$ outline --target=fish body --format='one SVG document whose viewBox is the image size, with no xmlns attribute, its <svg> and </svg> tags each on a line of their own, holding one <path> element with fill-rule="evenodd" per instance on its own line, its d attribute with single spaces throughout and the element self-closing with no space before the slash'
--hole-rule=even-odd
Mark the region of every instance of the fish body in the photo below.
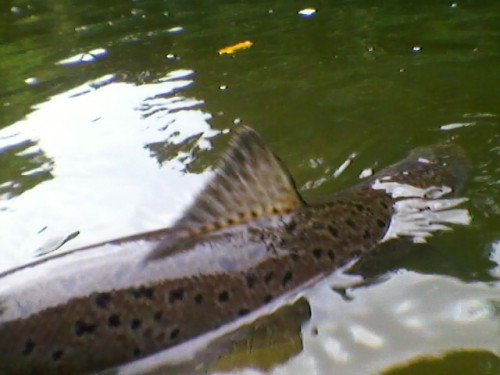
<svg viewBox="0 0 500 375">
<path fill-rule="evenodd" d="M 332 196 L 320 203 L 307 203 L 300 197 L 288 172 L 252 129 L 243 128 L 233 139 L 229 150 L 212 179 L 181 218 L 170 229 L 61 254 L 0 274 L 0 374 L 82 374 L 104 370 L 167 349 L 234 321 L 269 303 L 278 297 L 332 272 L 373 249 L 388 234 L 399 200 L 412 198 L 442 201 L 442 195 L 456 189 L 463 177 L 461 155 L 450 156 L 451 147 L 435 148 L 418 151 L 401 162 L 385 169 L 365 182 Z M 412 187 L 405 194 L 395 193 L 400 187 Z M 454 201 L 446 210 L 462 202 Z"/>
</svg>

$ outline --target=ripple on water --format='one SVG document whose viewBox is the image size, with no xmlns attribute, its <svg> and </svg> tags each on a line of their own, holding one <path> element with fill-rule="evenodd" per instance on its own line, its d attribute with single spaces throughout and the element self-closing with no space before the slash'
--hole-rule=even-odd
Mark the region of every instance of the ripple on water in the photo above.
<svg viewBox="0 0 500 375">
<path fill-rule="evenodd" d="M 211 116 L 200 109 L 202 101 L 182 95 L 182 91 L 192 84 L 194 71 L 182 69 L 170 72 L 153 83 L 138 85 L 126 82 L 116 75 L 108 74 L 54 96 L 45 102 L 37 105 L 26 118 L 0 130 L 0 151 L 13 167 L 8 181 L 1 183 L 0 195 L 7 198 L 0 206 L 0 268 L 6 269 L 29 260 L 36 255 L 36 250 L 42 248 L 51 251 L 45 237 L 48 232 L 55 238 L 66 238 L 70 233 L 80 232 L 79 236 L 64 245 L 66 249 L 167 226 L 189 201 L 210 173 L 185 173 L 187 166 L 195 160 L 200 151 L 212 149 L 211 138 L 219 132 L 211 129 L 207 121 Z M 13 168 L 22 163 L 22 170 L 18 174 Z"/>
</svg>

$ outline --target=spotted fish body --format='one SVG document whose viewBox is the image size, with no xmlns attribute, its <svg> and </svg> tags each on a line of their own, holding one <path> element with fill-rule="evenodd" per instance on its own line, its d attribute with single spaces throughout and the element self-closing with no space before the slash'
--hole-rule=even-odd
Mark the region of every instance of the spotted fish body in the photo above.
<svg viewBox="0 0 500 375">
<path fill-rule="evenodd" d="M 78 374 L 94 372 L 120 365 L 187 341 L 237 319 L 281 296 L 333 271 L 374 248 L 388 232 L 400 195 L 394 193 L 394 185 L 411 186 L 417 191 L 432 192 L 434 188 L 450 187 L 446 191 L 454 190 L 462 179 L 461 156 L 450 156 L 450 147 L 425 149 L 382 171 L 369 180 L 333 196 L 321 203 L 307 204 L 299 195 L 289 174 L 253 130 L 244 127 L 233 139 L 229 150 L 213 178 L 180 220 L 171 229 L 146 236 L 135 236 L 123 241 L 112 242 L 56 256 L 0 274 L 0 374 Z"/>
</svg>

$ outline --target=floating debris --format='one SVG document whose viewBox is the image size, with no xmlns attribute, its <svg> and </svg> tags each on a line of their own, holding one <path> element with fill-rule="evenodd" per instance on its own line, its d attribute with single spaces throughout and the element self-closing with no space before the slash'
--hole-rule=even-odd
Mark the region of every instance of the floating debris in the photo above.
<svg viewBox="0 0 500 375">
<path fill-rule="evenodd" d="M 353 159 L 357 156 L 357 153 L 351 153 L 345 161 L 334 171 L 333 176 L 335 178 L 339 177 L 347 168 L 351 163 Z"/>
<path fill-rule="evenodd" d="M 165 56 L 167 60 L 178 60 L 181 58 L 176 55 L 171 53 L 170 53 Z"/>
<path fill-rule="evenodd" d="M 226 54 L 232 54 L 238 52 L 238 51 L 250 48 L 253 44 L 253 42 L 247 40 L 247 41 L 240 42 L 233 45 L 222 48 L 218 50 L 219 55 Z"/>
<path fill-rule="evenodd" d="M 299 15 L 305 17 L 310 17 L 314 16 L 317 11 L 315 8 L 306 8 L 299 11 L 298 12 Z"/>
<path fill-rule="evenodd" d="M 497 117 L 497 115 L 492 113 L 483 113 L 479 112 L 477 113 L 466 113 L 462 116 L 465 118 L 492 118 Z"/>
<path fill-rule="evenodd" d="M 373 169 L 371 168 L 366 168 L 368 169 L 363 169 L 360 174 L 359 177 L 361 179 L 369 177 L 373 175 Z"/>
<path fill-rule="evenodd" d="M 104 56 L 108 54 L 107 50 L 103 48 L 97 48 L 87 52 L 81 53 L 59 61 L 55 64 L 62 65 L 73 65 L 81 63 L 87 63 L 94 62 L 100 57 Z"/>
<path fill-rule="evenodd" d="M 445 131 L 452 130 L 460 128 L 467 127 L 475 125 L 475 123 L 473 122 L 469 122 L 465 123 L 452 123 L 440 126 L 440 128 L 438 129 Z"/>
<path fill-rule="evenodd" d="M 26 78 L 25 81 L 26 84 L 32 86 L 38 85 L 40 82 L 38 78 L 34 77 L 28 77 L 30 78 Z"/>
<path fill-rule="evenodd" d="M 182 27 L 178 26 L 174 27 L 173 27 L 167 30 L 168 33 L 179 33 L 183 31 L 184 29 Z"/>
</svg>

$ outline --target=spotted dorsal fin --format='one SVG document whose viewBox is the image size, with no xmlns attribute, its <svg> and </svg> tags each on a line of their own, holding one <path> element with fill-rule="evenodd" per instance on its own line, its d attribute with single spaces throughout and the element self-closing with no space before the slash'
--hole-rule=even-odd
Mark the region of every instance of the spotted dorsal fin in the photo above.
<svg viewBox="0 0 500 375">
<path fill-rule="evenodd" d="M 153 258 L 157 258 L 171 252 L 165 248 L 171 246 L 178 248 L 174 243 L 216 230 L 235 225 L 241 224 L 270 215 L 285 214 L 297 208 L 303 202 L 288 171 L 264 143 L 258 133 L 248 127 L 242 127 L 230 142 L 230 147 L 216 170 L 215 174 L 185 213 L 173 226 L 174 237 L 170 237 L 166 242 L 154 251 Z"/>
</svg>

